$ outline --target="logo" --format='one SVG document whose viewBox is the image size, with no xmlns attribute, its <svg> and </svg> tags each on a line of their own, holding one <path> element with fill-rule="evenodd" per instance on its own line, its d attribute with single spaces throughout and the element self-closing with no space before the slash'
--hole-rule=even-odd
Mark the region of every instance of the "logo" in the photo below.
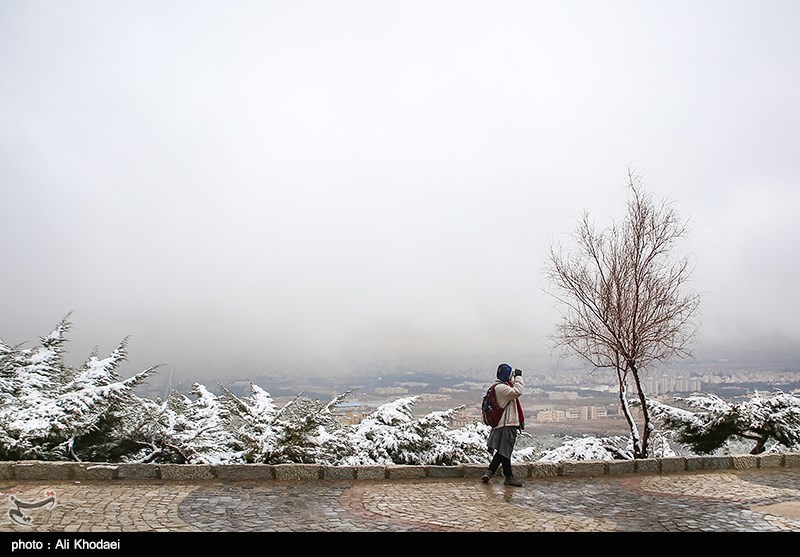
<svg viewBox="0 0 800 557">
<path fill-rule="evenodd" d="M 56 504 L 55 492 L 51 490 L 45 491 L 45 498 L 34 502 L 27 502 L 20 499 L 13 495 L 9 496 L 12 506 L 8 512 L 8 517 L 12 522 L 23 525 L 29 525 L 33 524 L 32 518 L 24 511 L 30 511 L 48 506 L 51 510 Z"/>
</svg>

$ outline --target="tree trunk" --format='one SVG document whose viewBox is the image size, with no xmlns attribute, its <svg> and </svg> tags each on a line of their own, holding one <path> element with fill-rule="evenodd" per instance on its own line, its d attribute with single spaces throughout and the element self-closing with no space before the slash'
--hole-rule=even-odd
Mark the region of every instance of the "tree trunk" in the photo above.
<svg viewBox="0 0 800 557">
<path fill-rule="evenodd" d="M 769 438 L 769 434 L 762 434 L 757 440 L 755 447 L 749 453 L 755 455 L 760 454 L 764 452 L 766 447 L 766 443 Z"/>
<path fill-rule="evenodd" d="M 634 459 L 639 458 L 640 450 L 640 442 L 638 429 L 631 409 L 627 399 L 627 387 L 626 374 L 617 368 L 620 406 L 629 428 L 632 440 Z"/>
<path fill-rule="evenodd" d="M 639 375 L 638 369 L 634 363 L 630 362 L 629 364 L 634 380 L 643 417 L 643 425 L 642 438 L 639 456 L 635 456 L 635 458 L 646 458 L 649 450 L 649 440 L 652 426 L 651 423 L 645 394 L 644 394 Z"/>
</svg>

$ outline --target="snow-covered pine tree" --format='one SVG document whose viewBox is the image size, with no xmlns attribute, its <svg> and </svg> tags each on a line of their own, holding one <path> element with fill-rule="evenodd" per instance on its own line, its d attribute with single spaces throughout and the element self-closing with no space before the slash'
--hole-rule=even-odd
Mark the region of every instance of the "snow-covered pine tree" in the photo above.
<svg viewBox="0 0 800 557">
<path fill-rule="evenodd" d="M 324 454 L 332 450 L 336 441 L 331 438 L 331 432 L 339 428 L 338 421 L 331 410 L 346 398 L 352 392 L 348 390 L 334 398 L 326 404 L 304 397 L 300 394 L 280 409 L 273 420 L 276 434 L 274 450 L 271 454 L 264 453 L 264 462 L 272 464 L 292 462 L 297 463 L 318 463 Z"/>
<path fill-rule="evenodd" d="M 537 461 L 544 462 L 558 462 L 566 460 L 574 461 L 589 460 L 624 460 L 633 459 L 630 449 L 625 447 L 629 444 L 629 439 L 621 436 L 605 437 L 586 436 L 578 437 L 567 436 L 560 446 L 546 451 Z"/>
<path fill-rule="evenodd" d="M 248 463 L 261 463 L 268 462 L 273 454 L 277 453 L 277 443 L 280 427 L 274 422 L 278 412 L 274 401 L 269 392 L 250 382 L 251 395 L 240 398 L 223 387 L 224 396 L 223 402 L 228 407 L 232 432 L 241 448 L 242 460 Z"/>
<path fill-rule="evenodd" d="M 124 436 L 133 448 L 131 452 L 123 457 L 120 461 L 143 463 L 164 463 L 183 464 L 191 461 L 192 450 L 185 444 L 187 414 L 192 403 L 192 399 L 177 391 L 173 391 L 163 400 L 140 399 L 138 405 L 131 407 L 124 420 L 125 428 Z"/>
<path fill-rule="evenodd" d="M 118 426 L 119 452 L 112 461 L 143 463 L 182 463 L 188 461 L 174 442 L 175 425 L 178 421 L 178 414 L 175 410 L 175 406 L 182 407 L 184 396 L 173 393 L 164 402 L 159 398 L 152 400 L 138 397 L 124 409 Z"/>
<path fill-rule="evenodd" d="M 687 408 L 673 406 L 650 400 L 654 418 L 675 440 L 688 446 L 697 454 L 710 454 L 720 451 L 725 452 L 727 446 L 737 441 L 750 441 L 753 445 L 750 454 L 759 454 L 770 451 L 795 450 L 800 446 L 800 402 L 795 391 L 789 394 L 778 391 L 768 395 L 756 392 L 739 402 L 730 402 L 712 394 L 699 394 L 683 398 L 676 398 L 674 402 Z"/>
<path fill-rule="evenodd" d="M 176 410 L 174 428 L 170 437 L 171 445 L 186 458 L 187 463 L 198 464 L 227 464 L 241 462 L 242 452 L 233 434 L 228 407 L 202 384 L 194 383 L 189 394 L 196 396 L 194 400 L 183 396 L 183 401 Z"/>
<path fill-rule="evenodd" d="M 67 333 L 71 327 L 68 314 L 56 326 L 49 335 L 40 338 L 39 345 L 25 350 L 22 345 L 8 346 L 0 340 L 0 384 L 3 408 L 26 407 L 38 403 L 41 396 L 53 396 L 69 372 L 63 360 L 64 346 Z"/>
<path fill-rule="evenodd" d="M 431 412 L 411 422 L 410 427 L 414 427 L 422 440 L 419 450 L 419 463 L 426 465 L 449 466 L 460 464 L 482 464 L 486 462 L 487 453 L 486 444 L 488 434 L 483 433 L 483 428 L 478 427 L 477 423 L 459 428 L 450 428 L 454 416 L 465 407 L 461 406 L 447 410 Z"/>
<path fill-rule="evenodd" d="M 353 448 L 352 453 L 341 459 L 341 464 L 350 465 L 362 465 L 408 464 L 415 461 L 412 448 L 420 443 L 419 437 L 406 426 L 412 422 L 412 406 L 419 397 L 405 397 L 380 406 L 373 412 L 365 416 L 360 423 L 345 429 L 342 433 Z"/>
<path fill-rule="evenodd" d="M 134 388 L 154 373 L 158 366 L 149 368 L 124 381 L 120 380 L 115 368 L 126 358 L 126 341 L 122 342 L 109 357 L 101 360 L 94 353 L 80 369 L 73 369 L 63 361 L 63 346 L 70 323 L 66 316 L 49 335 L 40 339 L 40 345 L 30 349 L 4 345 L 0 351 L 3 382 L 3 405 L 0 409 L 0 458 L 7 460 L 28 459 L 51 460 L 98 458 L 96 447 L 111 442 L 107 435 L 118 421 L 121 411 L 131 400 Z M 86 449 L 89 455 L 81 454 Z"/>
<path fill-rule="evenodd" d="M 343 445 L 352 447 L 350 454 L 342 456 L 336 464 L 347 465 L 421 464 L 438 465 L 484 462 L 486 458 L 485 437 L 476 425 L 459 431 L 449 429 L 450 418 L 459 408 L 429 414 L 414 420 L 412 409 L 419 396 L 401 398 L 380 406 L 359 423 L 342 429 L 336 434 L 347 438 Z"/>
<path fill-rule="evenodd" d="M 335 434 L 341 428 L 332 410 L 353 391 L 347 390 L 325 404 L 303 397 L 301 392 L 278 410 L 269 393 L 256 385 L 251 384 L 251 396 L 240 398 L 225 390 L 236 437 L 243 448 L 243 460 L 247 462 L 274 464 L 296 462 L 303 463 L 334 464 L 345 455 L 351 454 L 353 449 L 348 443 L 347 437 Z"/>
<path fill-rule="evenodd" d="M 98 462 L 113 462 L 118 460 L 131 449 L 126 432 L 125 420 L 131 410 L 139 405 L 142 399 L 134 393 L 134 389 L 154 374 L 159 366 L 153 366 L 125 380 L 121 380 L 117 370 L 119 365 L 127 359 L 127 338 L 107 358 L 101 359 L 94 353 L 62 388 L 62 393 L 56 400 L 57 406 L 63 410 L 60 420 L 56 420 L 53 425 L 62 425 L 65 431 L 73 430 L 73 437 L 68 443 L 68 450 L 74 459 Z"/>
</svg>

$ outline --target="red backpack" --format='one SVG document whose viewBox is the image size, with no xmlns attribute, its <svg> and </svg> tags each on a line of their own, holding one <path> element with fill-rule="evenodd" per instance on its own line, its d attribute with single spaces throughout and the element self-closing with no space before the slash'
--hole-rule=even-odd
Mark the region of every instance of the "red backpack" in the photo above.
<svg viewBox="0 0 800 557">
<path fill-rule="evenodd" d="M 482 415 L 483 423 L 492 427 L 497 426 L 502 416 L 504 409 L 498 402 L 495 392 L 495 384 L 493 384 L 487 391 L 482 400 Z"/>
</svg>

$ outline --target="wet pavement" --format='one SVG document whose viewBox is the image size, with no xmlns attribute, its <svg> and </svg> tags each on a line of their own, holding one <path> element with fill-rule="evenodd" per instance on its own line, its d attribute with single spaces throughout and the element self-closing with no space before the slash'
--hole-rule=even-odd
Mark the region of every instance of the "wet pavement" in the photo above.
<svg viewBox="0 0 800 557">
<path fill-rule="evenodd" d="M 800 468 L 759 469 L 687 472 L 670 474 L 579 477 L 528 478 L 522 487 L 504 487 L 501 477 L 486 485 L 474 478 L 397 480 L 255 481 L 181 481 L 149 480 L 89 481 L 30 481 L 8 480 L 0 482 L 0 531 L 6 546 L 14 540 L 37 540 L 36 534 L 83 534 L 145 532 L 180 533 L 313 533 L 406 533 L 513 532 L 600 533 L 624 532 L 659 533 L 717 532 L 800 533 Z"/>
</svg>

